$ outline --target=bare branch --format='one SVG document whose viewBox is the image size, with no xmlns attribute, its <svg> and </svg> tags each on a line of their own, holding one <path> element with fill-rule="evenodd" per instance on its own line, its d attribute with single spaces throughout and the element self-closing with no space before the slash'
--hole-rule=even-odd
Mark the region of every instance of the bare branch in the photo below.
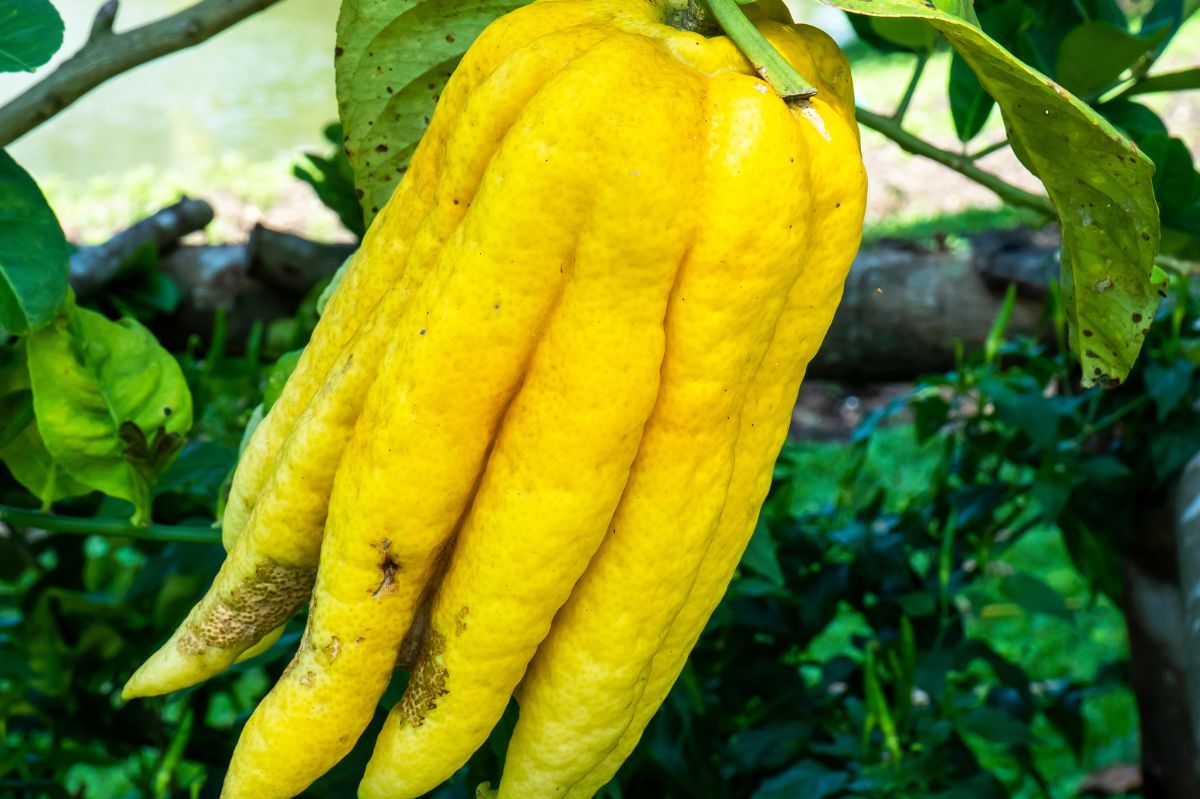
<svg viewBox="0 0 1200 799">
<path fill-rule="evenodd" d="M 6 146 L 58 113 L 88 92 L 108 79 L 154 59 L 199 43 L 253 14 L 273 4 L 279 0 L 202 0 L 175 14 L 123 33 L 114 33 L 112 29 L 117 11 L 118 0 L 109 0 L 99 10 L 87 41 L 82 48 L 39 82 L 0 108 L 0 147 Z"/>
<path fill-rule="evenodd" d="M 354 244 L 332 244 L 316 242 L 291 234 L 257 225 L 251 232 L 246 247 L 250 254 L 248 274 L 272 288 L 286 293 L 303 294 L 321 281 L 330 277 L 357 248 Z"/>
<path fill-rule="evenodd" d="M 138 222 L 102 244 L 81 248 L 72 255 L 70 261 L 70 284 L 78 296 L 87 296 L 112 280 L 138 251 L 151 246 L 157 253 L 167 249 L 188 233 L 203 229 L 212 221 L 214 215 L 211 206 L 203 201 L 185 197 L 175 203 Z"/>
<path fill-rule="evenodd" d="M 978 167 L 967 157 L 944 150 L 905 130 L 895 120 L 859 107 L 856 114 L 859 123 L 886 136 L 907 152 L 928 158 L 953 170 L 989 189 L 1009 204 L 1038 211 L 1050 218 L 1055 218 L 1057 214 L 1049 198 L 1026 191 Z"/>
</svg>

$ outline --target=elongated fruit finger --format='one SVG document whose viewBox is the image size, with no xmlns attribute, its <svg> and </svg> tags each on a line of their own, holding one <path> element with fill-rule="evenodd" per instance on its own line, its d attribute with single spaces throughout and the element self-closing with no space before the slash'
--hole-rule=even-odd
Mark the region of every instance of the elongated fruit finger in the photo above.
<svg viewBox="0 0 1200 799">
<path fill-rule="evenodd" d="M 451 81 L 430 133 L 423 140 L 409 174 L 364 241 L 361 257 L 383 260 L 407 258 L 396 287 L 385 294 L 287 439 L 244 533 L 207 594 L 167 643 L 132 676 L 124 691 L 126 698 L 164 693 L 198 682 L 227 667 L 269 631 L 287 620 L 307 597 L 314 579 L 329 494 L 347 440 L 399 318 L 411 302 L 411 297 L 466 214 L 495 147 L 546 73 L 540 69 L 506 70 L 488 92 L 475 92 L 516 49 L 519 34 L 538 38 L 589 16 L 564 4 L 564 13 L 552 18 L 515 14 L 503 19 L 497 34 L 485 33 L 481 40 L 492 44 L 483 55 L 467 57 L 459 71 L 473 78 Z M 409 196 L 408 183 L 420 183 L 428 173 L 438 176 L 430 212 L 408 246 L 402 236 L 394 241 L 388 227 L 402 216 L 391 207 Z M 443 111 L 456 127 L 437 124 Z M 344 282 L 334 296 L 353 289 L 353 284 Z M 461 82 L 472 90 L 468 96 L 455 88 Z"/>
<path fill-rule="evenodd" d="M 770 486 L 774 461 L 786 435 L 795 398 L 806 367 L 822 341 L 842 291 L 845 275 L 859 244 L 865 204 L 865 176 L 858 153 L 858 136 L 845 59 L 825 34 L 802 25 L 792 34 L 774 30 L 770 38 L 775 46 L 804 73 L 806 60 L 817 62 L 816 73 L 826 76 L 830 89 L 796 111 L 809 123 L 803 129 L 812 152 L 814 220 L 825 220 L 813 230 L 806 268 L 791 292 L 774 338 L 752 384 L 740 426 L 739 441 L 725 510 L 687 598 L 654 659 L 629 726 L 612 752 L 565 795 L 570 799 L 589 799 L 609 780 L 633 750 L 645 728 L 675 682 L 711 613 L 719 602 L 756 525 L 758 512 Z"/>
<path fill-rule="evenodd" d="M 699 78 L 645 38 L 617 34 L 574 61 L 561 78 L 563 97 L 572 97 L 575 108 L 555 133 L 563 145 L 584 154 L 594 206 L 578 230 L 579 244 L 559 308 L 533 358 L 522 389 L 507 416 L 434 601 L 427 643 L 402 699 L 386 721 L 358 794 L 365 799 L 416 797 L 450 776 L 488 736 L 552 619 L 604 535 L 621 494 L 657 392 L 664 339 L 663 323 L 668 294 L 695 227 L 685 202 L 697 189 L 693 165 L 700 156 L 701 87 Z M 619 94 L 626 100 L 615 107 L 610 98 Z"/>
<path fill-rule="evenodd" d="M 508 748 L 499 794 L 502 799 L 559 798 L 613 749 L 630 721 L 653 657 L 686 596 L 724 508 L 746 393 L 771 339 L 787 295 L 802 269 L 811 213 L 809 154 L 789 107 L 758 78 L 731 72 L 713 78 L 707 97 L 708 134 L 701 187 L 694 205 L 700 231 L 677 281 L 667 316 L 667 338 L 661 390 L 611 529 L 540 646 L 520 689 L 520 716 Z M 747 218 L 764 222 L 748 228 Z"/>
<path fill-rule="evenodd" d="M 398 282 L 413 283 L 403 269 L 418 230 L 425 234 L 417 246 L 435 252 L 458 224 L 477 183 L 482 167 L 472 168 L 470 154 L 461 152 L 448 163 L 446 157 L 447 140 L 459 125 L 459 115 L 471 94 L 521 42 L 594 18 L 598 11 L 587 5 L 573 4 L 553 17 L 519 10 L 502 18 L 486 30 L 462 60 L 444 90 L 435 114 L 395 194 L 377 217 L 325 309 L 311 339 L 279 399 L 256 430 L 239 461 L 223 517 L 223 540 L 228 550 L 242 534 L 271 477 L 277 459 L 292 431 L 304 423 L 304 412 L 319 389 L 332 377 L 336 380 L 336 364 L 374 306 Z M 461 207 L 444 208 L 433 196 L 440 186 L 448 196 L 460 200 Z M 485 164 L 494 146 L 494 141 L 477 153 Z M 365 393 L 360 386 L 343 394 L 348 400 Z M 372 355 L 360 352 L 354 357 L 367 359 Z M 505 119 L 500 107 L 497 119 Z M 432 208 L 441 209 L 431 217 Z"/>
<path fill-rule="evenodd" d="M 576 238 L 599 201 L 592 197 L 589 159 L 598 152 L 560 140 L 560 119 L 570 112 L 575 83 L 546 77 L 560 67 L 567 48 L 586 49 L 595 39 L 596 31 L 580 26 L 517 52 L 496 74 L 495 90 L 509 92 L 524 82 L 545 87 L 532 98 L 501 145 L 462 227 L 443 252 L 402 323 L 337 477 L 305 639 L 288 671 L 251 717 L 238 744 L 223 790 L 226 797 L 282 797 L 294 795 L 349 751 L 368 722 L 391 675 L 399 647 L 442 549 L 465 511 L 498 427 L 518 388 L 531 390 L 526 368 L 543 335 L 566 311 L 579 257 Z M 481 106 L 493 106 L 486 96 L 494 88 L 486 82 L 479 89 Z M 533 171 L 526 167 L 536 155 L 543 166 Z"/>
</svg>

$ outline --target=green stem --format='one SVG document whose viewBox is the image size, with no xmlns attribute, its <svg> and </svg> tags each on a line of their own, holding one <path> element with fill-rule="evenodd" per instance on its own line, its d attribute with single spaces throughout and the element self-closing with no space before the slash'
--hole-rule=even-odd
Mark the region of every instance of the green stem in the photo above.
<svg viewBox="0 0 1200 799">
<path fill-rule="evenodd" d="M 735 0 L 703 0 L 725 33 L 751 62 L 758 73 L 786 102 L 805 99 L 816 95 L 816 89 L 789 64 L 778 51 L 774 49 L 757 28 L 746 16 Z"/>
<path fill-rule="evenodd" d="M 968 156 L 969 161 L 978 161 L 992 154 L 1009 146 L 1009 140 L 1003 139 L 984 147 Z"/>
<path fill-rule="evenodd" d="M 907 86 L 903 97 L 892 118 L 897 124 L 902 123 L 914 96 L 928 61 L 928 54 L 920 51 L 917 55 L 917 60 L 913 74 Z"/>
<path fill-rule="evenodd" d="M 38 528 L 52 532 L 83 535 L 94 535 L 152 541 L 192 543 L 218 543 L 221 539 L 220 531 L 214 527 L 177 526 L 152 524 L 139 527 L 124 519 L 68 517 L 45 512 L 0 505 L 0 522 L 14 526 Z"/>
<path fill-rule="evenodd" d="M 991 190 L 1007 203 L 1039 212 L 1050 218 L 1055 218 L 1057 214 L 1053 204 L 1048 197 L 1026 191 L 974 165 L 968 157 L 943 150 L 903 129 L 895 120 L 859 107 L 855 110 L 857 119 L 861 125 L 876 131 L 890 139 L 907 152 L 928 158 L 957 172 Z"/>
</svg>

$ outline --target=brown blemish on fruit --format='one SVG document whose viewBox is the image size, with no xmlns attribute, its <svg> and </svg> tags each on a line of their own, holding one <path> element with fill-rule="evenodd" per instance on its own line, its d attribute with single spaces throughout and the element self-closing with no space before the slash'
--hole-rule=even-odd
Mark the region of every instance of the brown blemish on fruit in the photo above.
<svg viewBox="0 0 1200 799">
<path fill-rule="evenodd" d="M 273 629 L 288 620 L 310 595 L 315 578 L 315 570 L 307 567 L 287 567 L 264 558 L 257 566 L 252 578 L 238 583 L 232 592 L 217 598 L 187 623 L 176 644 L 178 649 L 186 655 L 200 654 L 212 648 L 246 647 L 256 642 Z"/>
<path fill-rule="evenodd" d="M 399 704 L 399 712 L 404 722 L 415 727 L 422 725 L 429 712 L 436 709 L 438 700 L 449 693 L 446 687 L 448 672 L 441 663 L 441 653 L 444 648 L 444 641 L 441 635 L 431 631 L 428 643 L 412 673 L 405 693 Z"/>
<path fill-rule="evenodd" d="M 334 662 L 340 653 L 341 645 L 340 639 L 336 636 L 332 636 L 330 643 L 323 648 L 324 653 L 327 655 L 330 663 Z"/>
<path fill-rule="evenodd" d="M 390 553 L 391 545 L 389 540 L 385 538 L 376 547 L 384 555 L 380 564 L 382 576 L 381 581 L 378 586 L 372 593 L 372 597 L 378 597 L 385 593 L 395 593 L 395 576 L 400 570 L 400 565 Z"/>
<path fill-rule="evenodd" d="M 455 633 L 456 637 L 461 636 L 467 629 L 466 618 L 469 613 L 469 606 L 464 606 L 455 614 Z"/>
</svg>

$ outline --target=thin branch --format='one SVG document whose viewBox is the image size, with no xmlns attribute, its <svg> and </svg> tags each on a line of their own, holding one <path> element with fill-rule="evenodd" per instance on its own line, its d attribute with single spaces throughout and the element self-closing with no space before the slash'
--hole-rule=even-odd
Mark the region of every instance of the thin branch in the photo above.
<svg viewBox="0 0 1200 799">
<path fill-rule="evenodd" d="M 0 523 L 12 526 L 35 528 L 52 532 L 166 542 L 197 543 L 219 543 L 221 539 L 220 529 L 211 527 L 179 526 L 153 524 L 145 526 L 134 525 L 127 519 L 69 517 L 55 514 L 0 505 Z"/>
<path fill-rule="evenodd" d="M 928 61 L 928 54 L 920 51 L 917 55 L 917 61 L 914 70 L 901 101 L 891 118 L 898 124 L 902 123 L 915 94 Z"/>
<path fill-rule="evenodd" d="M 1009 146 L 1009 140 L 1006 138 L 984 147 L 968 156 L 968 159 L 973 162 L 978 161 L 996 152 L 1004 149 Z"/>
<path fill-rule="evenodd" d="M 0 108 L 0 147 L 6 146 L 58 113 L 104 81 L 154 59 L 199 43 L 253 14 L 273 4 L 279 0 L 202 0 L 175 14 L 123 33 L 114 33 L 112 28 L 117 12 L 118 0 L 109 0 L 99 10 L 88 38 L 82 48 L 40 81 Z"/>
<path fill-rule="evenodd" d="M 976 182 L 995 193 L 1004 201 L 1014 206 L 1031 209 L 1052 218 L 1058 215 L 1049 197 L 1029 192 L 977 167 L 965 156 L 944 150 L 906 131 L 896 121 L 858 106 L 856 114 L 860 124 L 878 132 L 890 139 L 907 152 L 928 158 L 953 170 Z"/>
</svg>

